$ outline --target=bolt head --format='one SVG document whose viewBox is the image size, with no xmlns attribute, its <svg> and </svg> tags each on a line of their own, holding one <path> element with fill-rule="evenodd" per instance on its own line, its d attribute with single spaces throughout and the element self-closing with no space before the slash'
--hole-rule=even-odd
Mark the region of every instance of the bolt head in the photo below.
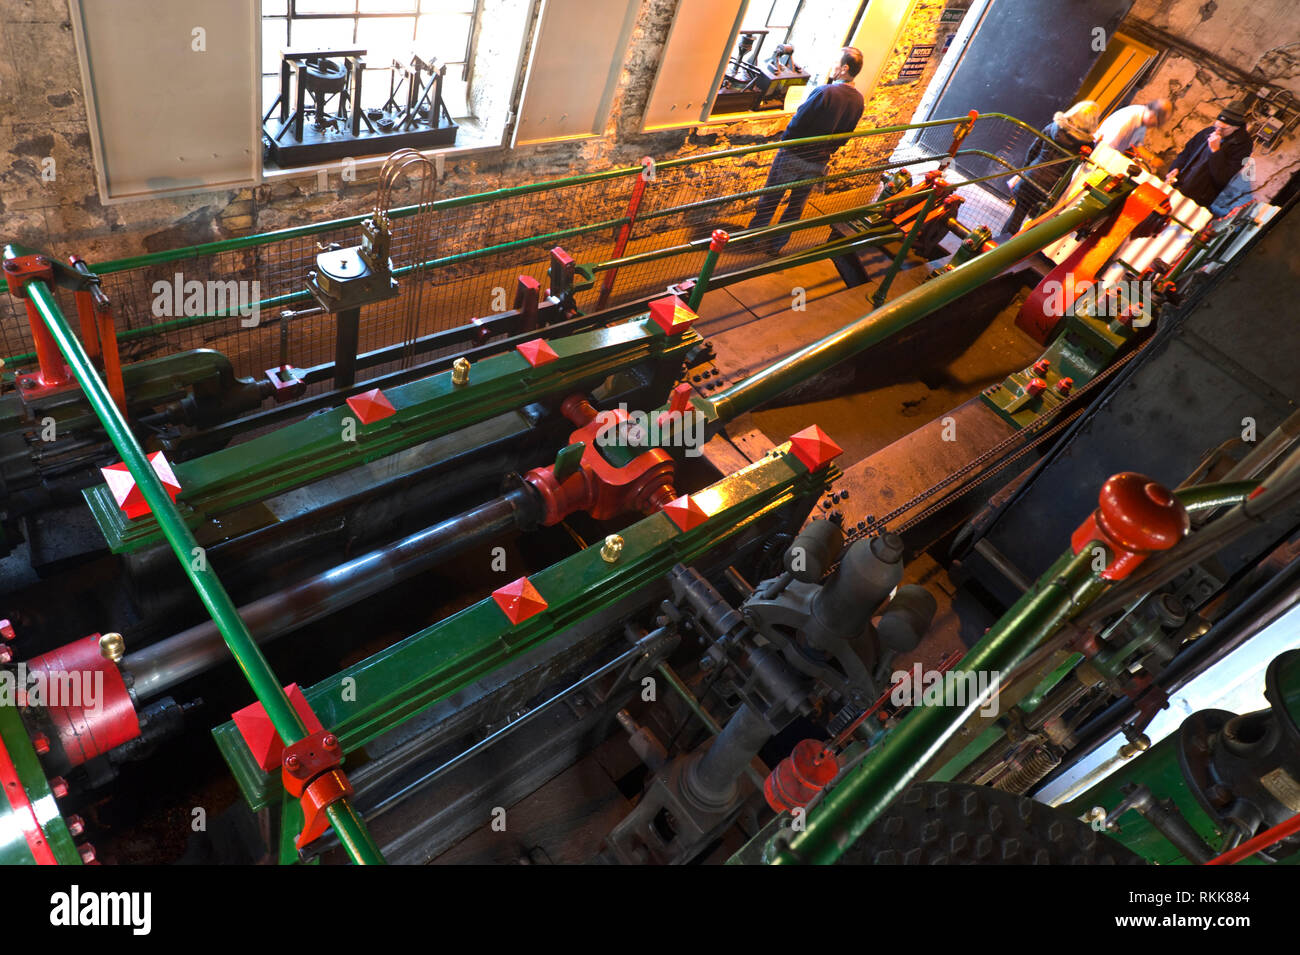
<svg viewBox="0 0 1300 955">
<path fill-rule="evenodd" d="M 50 784 L 51 790 L 56 799 L 61 799 L 67 796 L 69 789 L 67 782 L 63 777 L 57 776 L 49 780 Z"/>
<path fill-rule="evenodd" d="M 328 749 L 337 749 L 339 745 L 337 737 L 333 734 L 327 734 L 322 738 L 323 745 Z"/>
<path fill-rule="evenodd" d="M 96 858 L 96 853 L 94 847 L 88 843 L 79 847 L 79 853 L 82 859 L 83 863 L 88 864 L 95 862 Z"/>
<path fill-rule="evenodd" d="M 43 734 L 38 733 L 32 740 L 35 751 L 40 755 L 44 755 L 50 753 L 50 743 L 48 738 Z"/>
<path fill-rule="evenodd" d="M 5 664 L 11 662 L 13 658 L 13 653 L 12 648 L 6 645 L 0 644 L 0 664 Z"/>
<path fill-rule="evenodd" d="M 80 836 L 85 830 L 85 822 L 80 816 L 74 815 L 66 817 L 66 823 L 69 833 L 74 837 Z"/>
<path fill-rule="evenodd" d="M 296 770 L 300 764 L 300 758 L 295 754 L 290 753 L 284 758 L 284 766 L 291 771 Z"/>
</svg>

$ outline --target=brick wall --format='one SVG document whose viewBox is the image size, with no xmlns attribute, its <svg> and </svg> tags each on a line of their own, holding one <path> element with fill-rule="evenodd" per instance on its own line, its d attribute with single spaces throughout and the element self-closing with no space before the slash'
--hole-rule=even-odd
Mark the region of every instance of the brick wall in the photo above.
<svg viewBox="0 0 1300 955">
<path fill-rule="evenodd" d="M 5 0 L 6 16 L 0 22 L 0 239 L 63 253 L 76 251 L 93 262 L 364 212 L 374 200 L 374 171 L 359 170 L 356 182 L 342 183 L 336 173 L 322 191 L 314 174 L 271 179 L 254 188 L 106 205 L 98 200 L 80 73 L 66 0 Z M 638 127 L 678 0 L 644 0 L 612 105 L 606 136 L 593 140 L 448 156 L 440 195 L 459 195 L 622 165 L 635 165 L 644 154 L 663 160 L 677 155 L 765 141 L 780 131 L 785 119 L 752 120 L 688 130 L 642 135 Z M 907 122 L 938 60 L 935 55 L 923 77 L 907 83 L 882 82 L 868 97 L 863 124 Z M 938 19 L 945 0 L 919 0 L 881 78 L 892 78 L 913 43 L 942 41 Z M 479 25 L 480 53 L 510 47 L 486 22 Z M 489 114 L 506 108 L 500 96 L 477 99 L 475 108 Z M 821 0 L 847 20 L 858 0 Z M 494 0 L 512 5 L 512 16 L 529 15 L 529 0 Z M 52 182 L 42 178 L 42 161 L 53 156 L 57 175 Z M 481 61 L 499 70 L 508 56 L 490 55 Z"/>
</svg>

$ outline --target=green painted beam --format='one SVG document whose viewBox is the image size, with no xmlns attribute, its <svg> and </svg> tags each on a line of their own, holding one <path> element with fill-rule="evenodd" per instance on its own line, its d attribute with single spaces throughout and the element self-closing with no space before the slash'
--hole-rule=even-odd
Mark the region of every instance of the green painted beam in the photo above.
<svg viewBox="0 0 1300 955">
<path fill-rule="evenodd" d="M 643 361 L 677 363 L 700 338 L 693 330 L 667 337 L 647 317 L 550 341 L 558 359 L 533 368 L 516 349 L 475 363 L 467 386 L 454 386 L 450 370 L 392 388 L 384 393 L 398 413 L 369 425 L 354 424 L 355 440 L 344 440 L 347 419 L 357 420 L 346 404 L 237 445 L 173 466 L 182 490 L 177 503 L 186 526 L 194 529 L 220 514 L 483 421 L 528 403 L 594 386 L 615 371 Z M 105 485 L 96 485 L 83 493 L 113 553 L 126 553 L 157 544 L 162 537 L 152 514 L 128 521 Z"/>
<path fill-rule="evenodd" d="M 1091 189 L 1059 214 L 1022 232 L 996 248 L 901 295 L 824 338 L 809 345 L 697 404 L 711 420 L 726 422 L 765 403 L 794 386 L 884 340 L 993 278 L 1005 269 L 1105 213 L 1129 192 L 1132 185 L 1115 180 L 1110 191 Z"/>
<path fill-rule="evenodd" d="M 789 444 L 691 496 L 711 515 L 708 521 L 685 533 L 661 511 L 620 531 L 625 543 L 617 564 L 602 560 L 599 546 L 592 546 L 528 577 L 548 604 L 546 610 L 514 627 L 491 597 L 475 604 L 303 691 L 322 723 L 337 734 L 346 752 L 354 752 L 371 740 L 410 719 L 457 690 L 627 595 L 660 582 L 676 562 L 692 562 L 720 547 L 760 517 L 787 506 L 797 498 L 814 499 L 839 472 L 831 464 L 811 473 L 789 452 Z M 246 798 L 255 809 L 271 804 L 280 795 L 279 780 L 261 771 L 232 721 L 212 731 Z"/>
</svg>

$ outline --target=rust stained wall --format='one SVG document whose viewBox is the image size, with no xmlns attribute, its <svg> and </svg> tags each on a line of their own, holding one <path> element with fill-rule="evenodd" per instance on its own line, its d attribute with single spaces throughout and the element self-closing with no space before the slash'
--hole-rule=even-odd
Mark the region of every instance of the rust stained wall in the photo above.
<svg viewBox="0 0 1300 955">
<path fill-rule="evenodd" d="M 1209 0 L 1172 3 L 1161 0 L 1136 0 L 1122 29 L 1128 29 L 1157 43 L 1165 36 L 1212 55 L 1212 59 L 1199 57 L 1192 51 L 1171 49 L 1152 77 L 1135 93 L 1133 102 L 1143 102 L 1162 95 L 1174 102 L 1173 120 L 1163 128 L 1150 131 L 1145 144 L 1167 161 L 1172 160 L 1190 137 L 1213 121 L 1222 107 L 1264 85 L 1284 87 L 1300 97 L 1300 9 L 1295 0 Z M 1293 131 L 1268 153 L 1255 144 L 1256 196 L 1270 198 L 1300 167 L 1300 131 Z"/>
<path fill-rule="evenodd" d="M 17 241 L 64 255 L 75 251 L 93 262 L 360 213 L 373 202 L 375 172 L 360 169 L 354 183 L 343 183 L 336 172 L 322 191 L 314 174 L 271 179 L 258 187 L 104 206 L 98 199 L 79 67 L 66 0 L 7 0 L 0 26 L 0 241 Z M 658 159 L 768 140 L 784 127 L 784 117 L 646 135 L 637 130 L 678 0 L 644 0 L 625 60 L 606 133 L 601 139 L 448 157 L 440 195 L 456 195 L 635 163 L 645 154 Z M 952 25 L 938 23 L 944 6 L 964 6 L 967 0 L 919 0 L 882 74 L 882 83 L 869 95 L 863 124 L 906 123 L 940 58 L 936 52 L 922 78 L 906 83 L 889 83 L 913 43 L 941 42 Z M 849 10 L 857 0 L 824 0 Z M 54 181 L 41 176 L 53 158 Z M 527 13 L 528 0 L 508 0 Z M 815 72 L 825 64 L 809 64 Z"/>
</svg>

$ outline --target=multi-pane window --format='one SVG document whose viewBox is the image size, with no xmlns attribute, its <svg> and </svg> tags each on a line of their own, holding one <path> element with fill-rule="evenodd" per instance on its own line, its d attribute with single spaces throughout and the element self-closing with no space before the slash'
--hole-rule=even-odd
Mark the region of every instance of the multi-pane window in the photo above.
<svg viewBox="0 0 1300 955">
<path fill-rule="evenodd" d="M 412 54 L 448 67 L 444 83 L 444 99 L 453 117 L 465 114 L 465 70 L 476 0 L 262 0 L 262 36 L 263 114 L 269 109 L 279 92 L 281 49 L 336 49 L 359 46 L 367 50 L 362 96 L 364 107 L 380 107 L 388 97 L 394 59 L 407 65 Z"/>
</svg>

